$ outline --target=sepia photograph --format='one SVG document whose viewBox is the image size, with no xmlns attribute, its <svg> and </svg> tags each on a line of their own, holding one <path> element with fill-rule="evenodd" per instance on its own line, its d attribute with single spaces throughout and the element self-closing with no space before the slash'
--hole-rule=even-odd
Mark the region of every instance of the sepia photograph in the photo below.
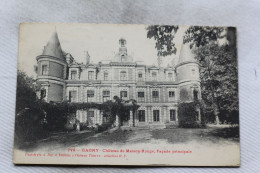
<svg viewBox="0 0 260 173">
<path fill-rule="evenodd" d="M 104 24 L 46 23 L 21 23 L 19 31 L 19 51 L 18 64 L 13 163 L 19 164 L 107 165 L 166 166 L 240 166 L 239 106 L 238 91 L 237 34 L 235 27 L 223 26 L 190 26 L 168 25 Z"/>
</svg>

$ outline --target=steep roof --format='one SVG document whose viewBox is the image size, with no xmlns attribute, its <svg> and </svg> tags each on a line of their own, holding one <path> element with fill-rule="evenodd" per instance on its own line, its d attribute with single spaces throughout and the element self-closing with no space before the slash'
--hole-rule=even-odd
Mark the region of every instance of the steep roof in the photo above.
<svg viewBox="0 0 260 173">
<path fill-rule="evenodd" d="M 55 57 L 60 59 L 65 60 L 65 59 L 63 55 L 60 43 L 58 37 L 56 30 L 55 32 L 53 32 L 50 39 L 47 44 L 44 48 L 42 55 L 47 55 Z"/>
<path fill-rule="evenodd" d="M 179 64 L 186 62 L 196 62 L 195 57 L 196 56 L 192 53 L 192 49 L 190 48 L 190 44 L 186 43 L 187 44 L 183 44 L 181 50 L 179 57 L 178 65 Z"/>
</svg>

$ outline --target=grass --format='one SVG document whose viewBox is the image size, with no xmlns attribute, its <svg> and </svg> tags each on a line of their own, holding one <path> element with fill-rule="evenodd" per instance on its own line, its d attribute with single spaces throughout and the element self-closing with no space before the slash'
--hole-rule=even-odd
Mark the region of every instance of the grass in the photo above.
<svg viewBox="0 0 260 173">
<path fill-rule="evenodd" d="M 193 140 L 200 141 L 200 142 L 207 141 L 214 143 L 220 143 L 229 141 L 238 142 L 239 142 L 239 127 L 218 128 L 216 127 L 209 127 L 207 128 L 195 128 L 189 129 L 183 128 L 171 129 L 167 129 L 157 130 L 151 131 L 152 137 L 152 138 L 157 139 L 167 139 L 168 142 L 173 144 L 180 143 L 185 143 L 189 142 Z"/>
<path fill-rule="evenodd" d="M 100 136 L 96 137 L 91 137 L 90 140 L 92 144 L 112 144 L 125 143 L 127 139 L 133 135 L 133 132 L 130 130 L 126 130 L 118 129 L 110 133 L 108 132 L 103 132 Z"/>
</svg>

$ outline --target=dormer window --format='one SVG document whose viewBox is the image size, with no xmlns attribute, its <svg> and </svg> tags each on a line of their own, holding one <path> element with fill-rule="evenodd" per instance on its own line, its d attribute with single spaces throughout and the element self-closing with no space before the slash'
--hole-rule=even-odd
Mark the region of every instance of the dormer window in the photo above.
<svg viewBox="0 0 260 173">
<path fill-rule="evenodd" d="M 138 81 L 143 81 L 143 77 L 141 72 L 139 72 L 138 75 Z"/>
<path fill-rule="evenodd" d="M 168 73 L 168 78 L 170 81 L 173 80 L 173 73 L 169 72 L 171 73 Z"/>
<path fill-rule="evenodd" d="M 121 71 L 120 74 L 120 80 L 127 80 L 126 75 L 126 71 Z"/>
<path fill-rule="evenodd" d="M 108 80 L 108 72 L 104 72 L 104 79 L 105 81 Z"/>
<path fill-rule="evenodd" d="M 88 74 L 88 79 L 90 80 L 94 80 L 94 71 L 89 71 Z"/>
<path fill-rule="evenodd" d="M 152 80 L 157 80 L 157 73 L 156 72 L 152 72 Z"/>
<path fill-rule="evenodd" d="M 122 62 L 126 62 L 126 56 L 125 55 L 121 55 L 121 60 Z"/>
<path fill-rule="evenodd" d="M 71 79 L 74 80 L 76 79 L 77 71 L 71 71 Z"/>
</svg>

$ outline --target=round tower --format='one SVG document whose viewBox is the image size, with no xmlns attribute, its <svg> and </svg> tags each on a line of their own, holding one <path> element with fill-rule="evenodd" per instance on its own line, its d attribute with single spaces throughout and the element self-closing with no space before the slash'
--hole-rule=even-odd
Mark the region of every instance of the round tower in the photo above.
<svg viewBox="0 0 260 173">
<path fill-rule="evenodd" d="M 51 37 L 47 44 L 44 48 L 42 55 L 37 56 L 36 58 L 38 67 L 37 76 L 37 82 L 40 86 L 39 98 L 46 100 L 47 102 L 54 101 L 56 102 L 63 101 L 64 95 L 65 84 L 64 80 L 66 79 L 66 68 L 67 66 L 66 59 L 63 54 L 59 40 L 56 32 L 54 32 Z"/>
<path fill-rule="evenodd" d="M 183 44 L 181 50 L 178 63 L 175 68 L 176 68 L 177 81 L 179 84 L 180 97 L 180 101 L 184 102 L 198 100 L 201 98 L 200 81 L 199 65 L 197 61 L 195 60 L 195 56 L 192 51 L 189 44 Z"/>
</svg>

